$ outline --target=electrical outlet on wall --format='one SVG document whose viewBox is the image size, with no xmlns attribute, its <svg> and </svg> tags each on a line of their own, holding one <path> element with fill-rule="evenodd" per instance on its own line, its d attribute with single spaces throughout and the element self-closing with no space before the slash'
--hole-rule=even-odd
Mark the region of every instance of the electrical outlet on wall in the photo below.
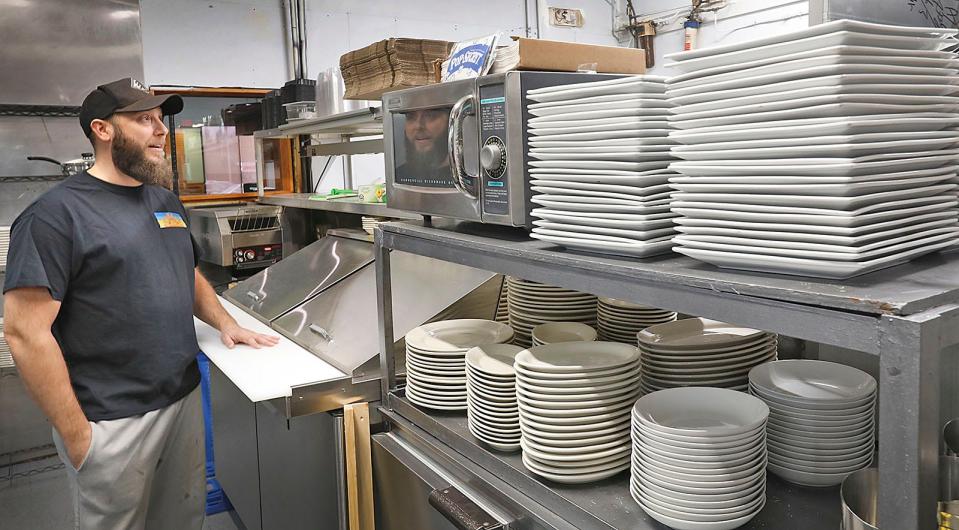
<svg viewBox="0 0 959 530">
<path fill-rule="evenodd" d="M 553 7 L 549 7 L 549 23 L 554 26 L 571 27 L 583 27 L 584 23 L 584 16 L 581 9 L 577 9 Z"/>
</svg>

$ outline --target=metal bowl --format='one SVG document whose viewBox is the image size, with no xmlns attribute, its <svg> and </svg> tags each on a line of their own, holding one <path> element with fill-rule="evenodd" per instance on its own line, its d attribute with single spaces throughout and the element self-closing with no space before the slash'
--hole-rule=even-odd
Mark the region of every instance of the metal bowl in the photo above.
<svg viewBox="0 0 959 530">
<path fill-rule="evenodd" d="M 849 475 L 842 483 L 840 492 L 842 503 L 843 515 L 842 530 L 878 530 L 877 524 L 878 514 L 878 470 L 874 468 L 865 468 Z"/>
</svg>

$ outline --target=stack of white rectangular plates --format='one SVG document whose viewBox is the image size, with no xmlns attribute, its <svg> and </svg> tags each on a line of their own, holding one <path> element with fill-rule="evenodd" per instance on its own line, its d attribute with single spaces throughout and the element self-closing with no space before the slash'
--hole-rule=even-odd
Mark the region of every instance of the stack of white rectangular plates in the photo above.
<svg viewBox="0 0 959 530">
<path fill-rule="evenodd" d="M 598 299 L 597 316 L 599 340 L 620 342 L 632 344 L 636 343 L 637 333 L 650 326 L 676 320 L 678 314 L 674 312 L 609 298 L 601 297 Z"/>
<path fill-rule="evenodd" d="M 458 319 L 433 322 L 416 327 L 406 334 L 406 367 L 407 379 L 406 396 L 414 404 L 438 410 L 467 410 L 467 398 L 466 353 L 472 348 L 479 345 L 508 343 L 513 337 L 514 331 L 506 324 L 480 319 Z"/>
<path fill-rule="evenodd" d="M 551 322 L 580 322 L 593 326 L 596 321 L 596 309 L 597 299 L 595 295 L 543 284 L 513 277 L 507 277 L 508 291 L 507 295 L 509 323 L 516 333 L 514 343 L 526 347 L 533 346 L 532 332 L 535 327 L 541 324 Z"/>
<path fill-rule="evenodd" d="M 674 174 L 669 169 L 671 140 L 667 139 L 670 102 L 665 98 L 665 78 L 653 76 L 632 76 L 612 80 L 535 89 L 528 92 L 530 118 L 528 125 L 531 162 L 529 172 L 533 203 L 539 206 L 531 212 L 535 220 L 532 237 L 574 250 L 596 253 L 645 257 L 670 251 L 674 230 L 671 220 L 668 178 Z"/>
<path fill-rule="evenodd" d="M 762 401 L 752 396 L 725 389 L 690 387 L 659 391 L 645 396 L 637 401 L 632 411 L 632 431 L 633 448 L 630 489 L 633 498 L 649 516 L 674 530 L 729 530 L 741 527 L 763 509 L 765 502 L 766 457 L 765 430 L 769 409 Z"/>
<path fill-rule="evenodd" d="M 711 386 L 743 391 L 748 389 L 748 374 L 753 367 L 776 359 L 778 342 L 775 334 L 701 318 L 690 318 L 648 327 L 637 335 L 639 348 L 642 352 L 642 388 L 647 393 L 669 388 L 691 386 Z"/>
<path fill-rule="evenodd" d="M 871 464 L 875 448 L 875 412 L 877 385 L 873 376 L 855 368 L 831 362 L 812 360 L 782 360 L 756 367 L 749 374 L 749 392 L 765 402 L 770 410 L 767 432 L 770 471 L 791 482 L 811 486 L 836 486 L 850 474 Z"/>
<path fill-rule="evenodd" d="M 831 278 L 846 278 L 888 267 L 955 244 L 959 237 L 956 169 L 959 165 L 959 59 L 946 49 L 958 43 L 955 29 L 911 28 L 842 20 L 749 42 L 669 55 L 680 75 L 667 80 L 667 94 L 672 102 L 669 137 L 679 143 L 670 152 L 681 160 L 669 166 L 683 175 L 672 178 L 672 212 L 679 214 L 675 251 L 721 267 Z"/>
<path fill-rule="evenodd" d="M 589 341 L 585 342 L 565 342 L 539 346 L 520 352 L 515 358 L 516 386 L 524 465 L 530 472 L 553 482 L 575 484 L 594 482 L 614 475 L 629 467 L 631 448 L 629 431 L 630 411 L 639 393 L 639 351 L 633 346 L 618 343 Z"/>
</svg>

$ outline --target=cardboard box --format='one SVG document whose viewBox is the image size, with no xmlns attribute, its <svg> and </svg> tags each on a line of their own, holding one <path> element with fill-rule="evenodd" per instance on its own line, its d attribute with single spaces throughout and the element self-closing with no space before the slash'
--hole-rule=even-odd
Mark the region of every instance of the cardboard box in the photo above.
<svg viewBox="0 0 959 530">
<path fill-rule="evenodd" d="M 645 53 L 642 49 L 595 45 L 513 37 L 518 47 L 518 62 L 511 68 L 505 69 L 551 71 L 576 72 L 581 66 L 595 64 L 597 73 L 642 74 L 646 73 Z"/>
</svg>

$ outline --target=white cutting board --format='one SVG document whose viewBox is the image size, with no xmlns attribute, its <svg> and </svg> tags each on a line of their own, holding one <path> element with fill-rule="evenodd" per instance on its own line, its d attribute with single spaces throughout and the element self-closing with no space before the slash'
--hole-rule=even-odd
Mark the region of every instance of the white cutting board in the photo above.
<svg viewBox="0 0 959 530">
<path fill-rule="evenodd" d="M 237 345 L 231 350 L 223 344 L 217 330 L 194 317 L 197 337 L 200 348 L 207 356 L 252 402 L 256 402 L 291 396 L 293 386 L 326 381 L 346 377 L 344 373 L 276 332 L 224 298 L 218 297 L 219 301 L 241 326 L 257 332 L 279 337 L 280 341 L 276 346 L 257 349 L 246 345 Z"/>
</svg>

